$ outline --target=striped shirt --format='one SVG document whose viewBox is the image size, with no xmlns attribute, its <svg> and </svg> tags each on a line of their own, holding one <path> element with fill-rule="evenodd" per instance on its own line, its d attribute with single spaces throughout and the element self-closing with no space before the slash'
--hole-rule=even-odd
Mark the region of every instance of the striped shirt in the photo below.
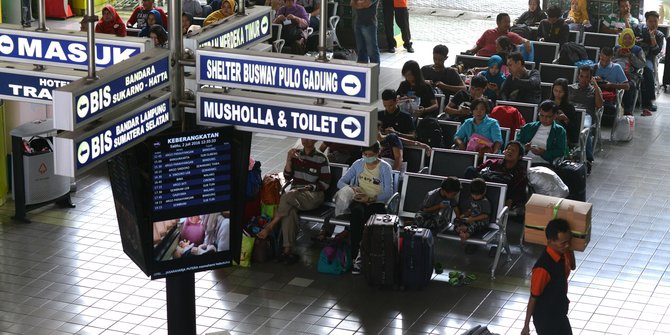
<svg viewBox="0 0 670 335">
<path fill-rule="evenodd" d="M 605 26 L 610 29 L 615 29 L 622 30 L 627 27 L 625 27 L 625 20 L 615 13 L 613 13 L 608 16 L 604 17 L 602 23 Z M 629 25 L 633 28 L 634 26 L 639 24 L 639 20 L 631 15 L 629 17 Z"/>
<path fill-rule="evenodd" d="M 331 176 L 329 164 L 327 157 L 322 153 L 315 149 L 311 155 L 306 154 L 304 150 L 299 151 L 299 157 L 295 157 L 291 159 L 292 165 L 292 172 L 288 173 L 284 170 L 284 176 L 286 180 L 292 180 L 292 185 L 294 186 L 316 185 L 316 191 L 324 191 L 328 189 L 331 181 Z"/>
</svg>

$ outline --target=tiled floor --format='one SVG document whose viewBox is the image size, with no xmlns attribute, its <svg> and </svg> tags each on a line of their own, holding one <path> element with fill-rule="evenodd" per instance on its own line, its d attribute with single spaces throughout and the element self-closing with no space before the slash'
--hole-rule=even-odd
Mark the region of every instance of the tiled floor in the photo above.
<svg viewBox="0 0 670 335">
<path fill-rule="evenodd" d="M 471 286 L 454 288 L 447 284 L 445 275 L 435 275 L 429 286 L 419 291 L 394 291 L 369 288 L 360 277 L 348 275 L 334 276 L 319 274 L 315 268 L 319 250 L 309 239 L 313 227 L 306 227 L 300 238 L 301 263 L 288 267 L 273 263 L 255 264 L 250 268 L 232 268 L 196 274 L 197 334 L 212 334 L 220 332 L 270 334 L 430 334 L 457 334 L 477 324 L 487 324 L 492 331 L 503 334 L 518 334 L 522 326 L 528 294 L 528 273 L 541 248 L 513 249 L 513 260 L 500 266 L 497 279 L 493 282 L 485 275 L 490 261 L 484 249 L 467 258 L 458 245 L 441 241 L 436 244 L 436 257 L 450 268 L 475 272 L 479 277 Z M 79 179 L 74 209 L 43 208 L 30 213 L 31 225 L 12 223 L 13 206 L 10 202 L 0 209 L 0 334 L 166 334 L 165 280 L 149 281 L 122 252 L 110 188 L 102 166 Z M 667 270 L 670 259 L 670 243 L 667 238 L 670 218 L 670 155 L 668 151 L 670 120 L 666 114 L 670 106 L 670 99 L 662 93 L 658 100 L 659 111 L 649 118 L 637 117 L 635 140 L 629 143 L 606 143 L 588 180 L 587 199 L 594 204 L 592 241 L 586 252 L 577 254 L 577 268 L 570 280 L 570 316 L 575 334 L 662 334 L 670 328 L 670 275 Z M 285 151 L 296 140 L 256 134 L 252 150 L 254 157 L 262 161 L 264 173 L 281 169 Z M 426 65 L 434 41 L 417 40 L 417 54 L 383 54 L 382 86 L 394 87 L 399 77 L 398 67 L 411 56 Z M 450 45 L 453 54 L 469 46 L 467 35 L 473 41 L 481 30 L 464 30 L 459 42 Z M 511 222 L 510 240 L 518 241 L 520 223 Z M 451 21 L 453 26 L 468 27 L 470 21 Z M 435 18 L 417 18 L 417 22 L 429 23 Z"/>
</svg>

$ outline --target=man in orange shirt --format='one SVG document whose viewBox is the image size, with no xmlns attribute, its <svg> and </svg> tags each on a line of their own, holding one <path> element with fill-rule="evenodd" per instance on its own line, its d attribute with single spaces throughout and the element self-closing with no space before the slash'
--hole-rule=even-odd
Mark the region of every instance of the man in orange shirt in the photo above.
<svg viewBox="0 0 670 335">
<path fill-rule="evenodd" d="M 529 325 L 531 316 L 538 335 L 552 334 L 559 335 L 572 335 L 572 330 L 567 316 L 569 301 L 567 296 L 568 284 L 568 278 L 571 271 L 575 269 L 575 263 L 574 254 L 570 247 L 571 234 L 568 222 L 563 219 L 553 219 L 547 225 L 545 231 L 547 242 L 547 247 L 535 264 L 532 271 L 531 288 L 531 294 L 527 308 L 524 326 L 520 335 L 530 335 Z"/>
</svg>

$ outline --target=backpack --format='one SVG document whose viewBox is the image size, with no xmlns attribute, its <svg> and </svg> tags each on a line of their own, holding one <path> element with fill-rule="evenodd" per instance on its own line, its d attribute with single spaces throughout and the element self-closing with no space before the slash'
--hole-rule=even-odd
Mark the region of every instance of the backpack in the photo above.
<svg viewBox="0 0 670 335">
<path fill-rule="evenodd" d="M 252 169 L 248 171 L 248 176 L 245 194 L 246 199 L 252 199 L 256 197 L 260 191 L 262 184 L 261 169 L 261 165 L 260 161 L 256 161 Z"/>
<path fill-rule="evenodd" d="M 509 31 L 517 34 L 526 39 L 532 39 L 531 29 L 525 24 L 518 24 L 511 26 Z"/>
<path fill-rule="evenodd" d="M 263 179 L 260 194 L 260 199 L 262 204 L 279 204 L 281 187 L 281 180 L 278 174 L 267 174 Z"/>
<path fill-rule="evenodd" d="M 441 127 L 437 119 L 433 117 L 425 117 L 418 122 L 416 129 L 416 139 L 420 142 L 424 143 L 428 145 L 432 148 L 443 148 L 445 142 L 443 136 Z"/>
<path fill-rule="evenodd" d="M 574 42 L 565 42 L 560 48 L 559 53 L 558 64 L 574 66 L 577 62 L 588 59 L 588 55 L 585 47 L 584 46 Z"/>
</svg>

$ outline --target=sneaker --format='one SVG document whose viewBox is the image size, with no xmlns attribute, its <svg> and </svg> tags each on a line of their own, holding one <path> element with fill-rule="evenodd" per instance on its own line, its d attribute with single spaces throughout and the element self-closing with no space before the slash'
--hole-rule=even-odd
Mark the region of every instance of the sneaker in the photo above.
<svg viewBox="0 0 670 335">
<path fill-rule="evenodd" d="M 657 110 L 657 105 L 653 103 L 652 103 L 649 109 L 650 109 L 651 112 L 656 112 Z"/>
<path fill-rule="evenodd" d="M 406 48 L 407 52 L 409 53 L 413 53 L 416 51 L 412 48 L 414 47 L 409 46 L 411 47 Z"/>
<path fill-rule="evenodd" d="M 653 115 L 652 112 L 648 109 L 644 109 L 641 114 L 641 116 L 651 116 Z"/>
<path fill-rule="evenodd" d="M 361 259 L 357 257 L 354 261 L 352 267 L 351 271 L 352 275 L 357 275 L 361 274 L 362 267 L 362 263 Z"/>
<path fill-rule="evenodd" d="M 396 52 L 395 47 L 391 47 L 389 48 L 388 48 L 387 52 L 390 53 L 394 53 Z"/>
</svg>

